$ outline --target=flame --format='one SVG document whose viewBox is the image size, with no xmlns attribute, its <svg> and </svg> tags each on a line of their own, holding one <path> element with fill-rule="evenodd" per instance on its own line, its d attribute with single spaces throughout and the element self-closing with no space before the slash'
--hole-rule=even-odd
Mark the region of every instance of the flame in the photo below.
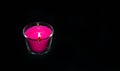
<svg viewBox="0 0 120 71">
<path fill-rule="evenodd" d="M 38 34 L 38 37 L 41 37 L 40 31 Z"/>
<path fill-rule="evenodd" d="M 40 31 L 38 34 L 38 41 L 42 40 L 41 39 L 40 37 L 41 37 Z"/>
</svg>

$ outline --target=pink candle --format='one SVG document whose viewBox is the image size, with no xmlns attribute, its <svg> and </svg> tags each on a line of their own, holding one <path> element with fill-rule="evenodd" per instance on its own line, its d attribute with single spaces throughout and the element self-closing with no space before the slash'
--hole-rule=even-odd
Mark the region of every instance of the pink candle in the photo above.
<svg viewBox="0 0 120 71">
<path fill-rule="evenodd" d="M 35 25 L 31 27 L 25 30 L 27 31 L 24 32 L 26 39 L 27 37 L 27 41 L 30 48 L 33 52 L 40 53 L 44 52 L 48 47 L 50 40 L 51 35 L 52 37 L 52 31 L 49 27 L 42 25 Z"/>
</svg>

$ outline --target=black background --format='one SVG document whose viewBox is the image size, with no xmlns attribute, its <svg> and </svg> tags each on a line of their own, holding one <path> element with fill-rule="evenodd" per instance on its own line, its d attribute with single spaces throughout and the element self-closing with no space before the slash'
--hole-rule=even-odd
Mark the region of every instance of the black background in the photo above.
<svg viewBox="0 0 120 71">
<path fill-rule="evenodd" d="M 2 41 L 6 43 L 5 48 L 1 51 L 3 56 L 3 65 L 5 70 L 16 70 L 14 71 L 23 70 L 36 70 L 40 71 L 40 70 L 44 71 L 48 70 L 49 71 L 67 71 L 94 70 L 110 70 L 112 65 L 111 61 L 110 60 L 110 51 L 112 47 L 112 24 L 107 23 L 106 20 L 106 15 L 105 10 L 107 10 L 103 7 L 93 7 L 87 8 L 89 7 L 73 8 L 21 8 L 17 7 L 19 8 L 10 8 L 9 10 L 5 10 L 5 19 L 7 20 L 8 24 L 4 24 L 4 26 L 8 27 L 8 28 L 3 36 L 5 36 L 6 40 L 9 40 L 7 41 Z M 42 56 L 38 55 L 33 55 L 29 54 L 27 50 L 22 32 L 23 27 L 27 24 L 31 22 L 35 22 L 37 21 L 41 21 L 46 22 L 52 25 L 55 31 L 54 33 L 53 40 L 51 48 L 51 51 L 47 54 Z M 7 36 L 9 35 L 4 35 L 10 32 L 9 37 Z"/>
</svg>

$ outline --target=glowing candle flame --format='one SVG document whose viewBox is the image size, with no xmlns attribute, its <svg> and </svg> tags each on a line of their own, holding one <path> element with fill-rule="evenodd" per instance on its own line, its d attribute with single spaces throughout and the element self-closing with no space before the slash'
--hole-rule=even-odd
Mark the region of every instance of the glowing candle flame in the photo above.
<svg viewBox="0 0 120 71">
<path fill-rule="evenodd" d="M 41 35 L 39 31 L 38 36 L 38 41 L 40 41 L 40 40 Z"/>
<path fill-rule="evenodd" d="M 38 37 L 41 37 L 40 31 L 38 34 Z"/>
</svg>

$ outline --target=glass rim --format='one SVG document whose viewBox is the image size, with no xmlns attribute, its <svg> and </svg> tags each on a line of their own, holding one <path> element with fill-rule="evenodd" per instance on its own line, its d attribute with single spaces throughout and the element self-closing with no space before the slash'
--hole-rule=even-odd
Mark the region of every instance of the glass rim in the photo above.
<svg viewBox="0 0 120 71">
<path fill-rule="evenodd" d="M 32 39 L 28 37 L 25 35 L 25 31 L 28 26 L 30 26 L 30 24 L 36 24 L 37 26 L 37 23 L 43 23 L 48 26 L 49 26 L 48 29 L 49 27 L 52 31 L 52 32 L 47 38 L 41 39 L 44 40 L 52 37 L 54 33 L 54 29 L 53 29 L 52 25 L 49 24 L 45 22 L 32 22 L 34 23 L 30 23 L 24 26 L 22 32 L 25 38 L 35 41 L 38 41 L 36 39 Z M 44 26 L 44 25 L 43 24 L 43 26 Z"/>
</svg>

